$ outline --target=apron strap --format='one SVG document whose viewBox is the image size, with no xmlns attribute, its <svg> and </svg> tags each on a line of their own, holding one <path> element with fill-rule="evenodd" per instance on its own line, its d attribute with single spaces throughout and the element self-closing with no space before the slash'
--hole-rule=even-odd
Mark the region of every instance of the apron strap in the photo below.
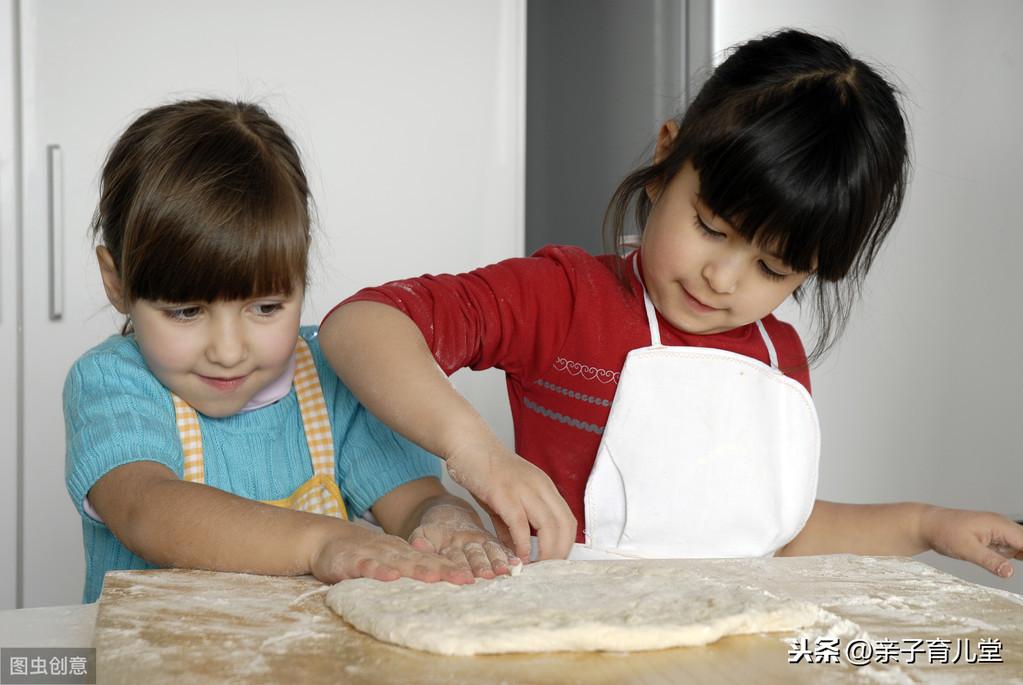
<svg viewBox="0 0 1023 685">
<path fill-rule="evenodd" d="M 319 378 L 309 346 L 304 339 L 299 338 L 296 348 L 296 366 L 294 383 L 303 421 L 305 434 L 315 474 L 326 476 L 334 481 L 335 465 L 334 444 L 329 417 Z"/>
<path fill-rule="evenodd" d="M 771 367 L 776 370 L 778 369 L 778 363 L 776 349 L 762 321 L 757 319 L 756 324 L 767 349 Z"/>
<path fill-rule="evenodd" d="M 637 249 L 633 263 L 633 270 L 643 290 L 644 302 L 648 325 L 650 332 L 652 346 L 661 346 L 660 332 L 655 309 L 649 297 L 639 270 L 639 252 Z"/>
<path fill-rule="evenodd" d="M 204 480 L 204 465 L 201 432 L 197 414 L 194 409 L 175 394 L 171 393 L 176 418 L 176 422 L 184 455 L 183 480 L 203 484 Z"/>
<path fill-rule="evenodd" d="M 299 337 L 296 347 L 296 365 L 294 382 L 306 439 L 315 475 L 323 475 L 334 481 L 334 445 L 328 413 L 312 354 L 305 340 Z M 184 457 L 183 479 L 190 482 L 204 483 L 204 459 L 201 432 L 197 411 L 175 394 L 171 393 L 175 411 L 176 421 Z"/>
<path fill-rule="evenodd" d="M 633 262 L 633 270 L 643 290 L 644 302 L 652 346 L 661 346 L 661 338 L 655 309 L 645 287 L 639 268 L 639 251 L 635 250 Z M 761 319 L 755 322 L 767 350 L 771 368 L 778 370 L 778 363 L 776 349 Z"/>
</svg>

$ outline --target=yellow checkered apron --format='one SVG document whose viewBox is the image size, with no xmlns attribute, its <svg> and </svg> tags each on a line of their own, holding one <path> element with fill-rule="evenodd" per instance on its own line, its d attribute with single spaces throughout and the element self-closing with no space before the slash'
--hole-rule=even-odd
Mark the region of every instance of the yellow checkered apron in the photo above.
<svg viewBox="0 0 1023 685">
<path fill-rule="evenodd" d="M 340 490 L 335 479 L 333 438 L 327 409 L 313 358 L 305 339 L 299 338 L 296 348 L 296 365 L 294 383 L 303 422 L 304 432 L 312 460 L 314 475 L 286 498 L 264 502 L 275 506 L 347 519 L 347 514 Z M 205 483 L 202 438 L 196 411 L 172 392 L 178 430 L 184 454 L 184 480 L 199 483 Z"/>
</svg>

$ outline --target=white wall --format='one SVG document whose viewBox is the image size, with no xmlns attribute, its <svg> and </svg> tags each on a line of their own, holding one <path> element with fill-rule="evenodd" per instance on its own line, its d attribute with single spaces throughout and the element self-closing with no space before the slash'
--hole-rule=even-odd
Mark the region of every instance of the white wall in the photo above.
<svg viewBox="0 0 1023 685">
<path fill-rule="evenodd" d="M 838 0 L 717 0 L 714 4 L 714 52 L 769 30 L 791 25 L 841 40 L 854 54 L 895 74 L 904 92 L 914 146 L 915 172 L 902 216 L 868 279 L 864 296 L 842 341 L 812 375 L 824 436 L 819 494 L 826 499 L 854 502 L 920 500 L 951 506 L 1023 515 L 1023 419 L 1023 359 L 1023 224 L 1019 210 L 1019 187 L 1023 179 L 1023 4 L 1017 0 L 993 0 L 982 3 L 924 0 L 842 2 Z M 974 581 L 1023 592 L 1023 563 L 1016 564 L 1016 577 L 1007 583 L 973 567 L 928 553 L 923 560 Z M 795 312 L 787 307 L 782 316 L 791 320 Z"/>
</svg>

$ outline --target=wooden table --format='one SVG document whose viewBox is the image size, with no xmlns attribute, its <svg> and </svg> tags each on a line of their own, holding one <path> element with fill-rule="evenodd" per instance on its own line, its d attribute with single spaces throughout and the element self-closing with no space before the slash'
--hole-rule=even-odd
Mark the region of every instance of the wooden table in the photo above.
<svg viewBox="0 0 1023 685">
<path fill-rule="evenodd" d="M 283 578 L 177 570 L 109 573 L 99 605 L 95 635 L 100 683 L 342 683 L 377 685 L 416 683 L 558 683 L 888 683 L 990 683 L 1023 682 L 1023 597 L 964 582 L 911 559 L 843 556 L 744 560 L 675 560 L 738 585 L 754 584 L 775 594 L 815 602 L 833 614 L 833 621 L 801 631 L 812 658 L 827 661 L 829 649 L 817 639 L 838 640 L 840 663 L 792 663 L 794 635 L 774 634 L 727 638 L 709 646 L 633 653 L 564 653 L 471 657 L 441 657 L 381 643 L 349 627 L 323 605 L 326 587 L 311 577 Z M 949 661 L 968 644 L 976 658 L 981 640 L 997 640 L 999 663 L 941 664 L 942 644 L 934 640 L 948 640 Z M 877 663 L 877 655 L 861 668 L 848 662 L 846 648 L 857 639 L 889 654 L 897 648 L 896 663 Z M 919 652 L 913 665 L 905 662 L 914 648 Z M 984 659 L 993 658 L 992 641 Z"/>
</svg>

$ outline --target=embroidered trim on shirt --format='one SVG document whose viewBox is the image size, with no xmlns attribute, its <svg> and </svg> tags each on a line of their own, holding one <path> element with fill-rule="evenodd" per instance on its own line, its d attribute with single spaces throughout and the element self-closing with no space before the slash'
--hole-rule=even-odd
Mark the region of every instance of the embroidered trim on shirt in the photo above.
<svg viewBox="0 0 1023 685">
<path fill-rule="evenodd" d="M 541 380 L 536 380 L 535 383 L 547 389 L 572 398 L 600 406 L 607 407 L 611 407 L 611 401 L 609 400 L 581 393 Z"/>
<path fill-rule="evenodd" d="M 587 380 L 597 380 L 602 383 L 618 383 L 620 378 L 620 372 L 614 372 L 609 370 L 597 368 L 574 361 L 568 360 L 562 357 L 557 357 L 552 366 L 557 371 L 564 371 L 575 376 L 580 376 Z"/>
<path fill-rule="evenodd" d="M 546 417 L 559 422 L 579 429 L 598 434 L 603 434 L 604 427 L 589 423 L 570 417 L 566 416 L 543 407 L 531 401 L 527 398 L 522 398 L 526 407 Z"/>
</svg>

